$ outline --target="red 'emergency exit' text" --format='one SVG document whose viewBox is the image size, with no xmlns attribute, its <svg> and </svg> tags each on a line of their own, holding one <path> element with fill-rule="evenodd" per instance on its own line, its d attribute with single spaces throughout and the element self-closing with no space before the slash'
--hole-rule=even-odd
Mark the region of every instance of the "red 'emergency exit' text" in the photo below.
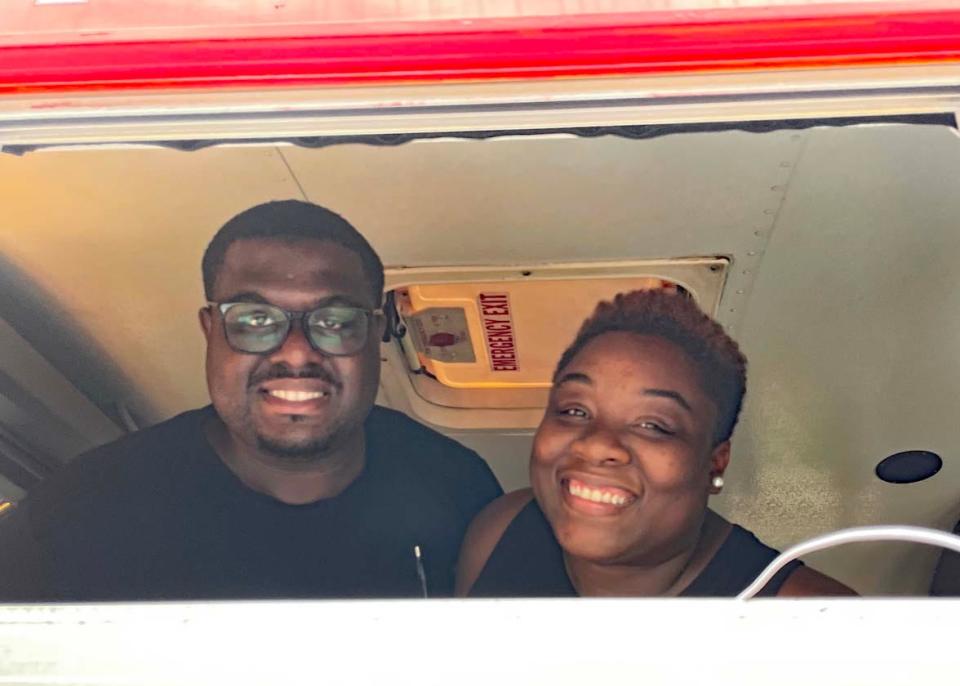
<svg viewBox="0 0 960 686">
<path fill-rule="evenodd" d="M 507 293 L 481 293 L 478 298 L 485 337 L 490 358 L 492 371 L 518 371 L 518 365 L 516 345 L 508 297 Z"/>
</svg>

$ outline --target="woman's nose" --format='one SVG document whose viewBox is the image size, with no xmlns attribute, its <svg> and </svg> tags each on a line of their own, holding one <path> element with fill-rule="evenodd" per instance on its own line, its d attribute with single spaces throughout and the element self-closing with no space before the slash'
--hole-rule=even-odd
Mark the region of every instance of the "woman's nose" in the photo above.
<svg viewBox="0 0 960 686">
<path fill-rule="evenodd" d="M 631 461 L 631 454 L 620 440 L 616 432 L 604 427 L 598 427 L 588 431 L 575 441 L 574 448 L 574 453 L 580 456 L 584 460 L 597 465 L 611 465 L 626 464 Z"/>
</svg>

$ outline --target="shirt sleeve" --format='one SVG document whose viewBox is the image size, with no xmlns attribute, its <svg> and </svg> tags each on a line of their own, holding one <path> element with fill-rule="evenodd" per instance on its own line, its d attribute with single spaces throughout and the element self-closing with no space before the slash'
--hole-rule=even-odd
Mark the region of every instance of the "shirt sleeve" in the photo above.
<svg viewBox="0 0 960 686">
<path fill-rule="evenodd" d="M 503 490 L 492 470 L 483 458 L 473 451 L 469 451 L 472 459 L 473 472 L 468 482 L 467 492 L 465 496 L 464 508 L 468 523 L 488 504 L 503 494 Z"/>
</svg>

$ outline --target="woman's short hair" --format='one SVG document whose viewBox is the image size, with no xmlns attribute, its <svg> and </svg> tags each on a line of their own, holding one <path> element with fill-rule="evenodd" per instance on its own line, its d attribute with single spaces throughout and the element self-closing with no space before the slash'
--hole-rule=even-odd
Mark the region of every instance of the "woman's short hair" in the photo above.
<svg viewBox="0 0 960 686">
<path fill-rule="evenodd" d="M 659 337 L 677 346 L 691 359 L 697 369 L 703 389 L 717 407 L 717 423 L 714 433 L 714 446 L 729 439 L 737 422 L 746 388 L 746 360 L 737 343 L 726 334 L 721 325 L 704 313 L 688 295 L 664 289 L 636 291 L 618 294 L 612 302 L 604 301 L 599 303 L 593 313 L 582 325 L 574 341 L 562 354 L 554 374 L 554 380 L 588 342 L 604 333 L 620 331 Z"/>
</svg>

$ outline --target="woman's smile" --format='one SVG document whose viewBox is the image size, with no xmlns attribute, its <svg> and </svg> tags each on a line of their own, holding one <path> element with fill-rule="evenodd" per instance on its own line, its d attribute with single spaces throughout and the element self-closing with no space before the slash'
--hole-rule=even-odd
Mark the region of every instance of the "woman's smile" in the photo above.
<svg viewBox="0 0 960 686">
<path fill-rule="evenodd" d="M 637 501 L 637 495 L 628 489 L 608 484 L 598 483 L 594 480 L 569 476 L 560 479 L 560 486 L 565 504 L 576 512 L 590 516 L 616 516 L 621 514 L 625 509 Z"/>
<path fill-rule="evenodd" d="M 662 548 L 700 528 L 712 469 L 712 440 L 717 411 L 703 389 L 694 362 L 676 346 L 661 338 L 622 332 L 601 334 L 582 348 L 559 374 L 543 421 L 535 437 L 531 463 L 531 482 L 543 510 L 564 548 L 594 560 L 645 560 L 649 554 L 659 558 Z"/>
</svg>

